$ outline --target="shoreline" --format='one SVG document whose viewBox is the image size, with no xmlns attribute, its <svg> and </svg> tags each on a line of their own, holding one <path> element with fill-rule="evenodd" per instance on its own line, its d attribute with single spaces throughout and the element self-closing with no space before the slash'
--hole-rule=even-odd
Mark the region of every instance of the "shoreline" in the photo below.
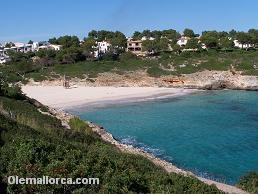
<svg viewBox="0 0 258 194">
<path fill-rule="evenodd" d="M 203 90 L 191 89 L 192 91 L 191 92 L 189 88 L 189 93 L 177 94 L 165 94 L 165 93 L 154 95 L 147 96 L 141 97 L 130 97 L 124 98 L 120 97 L 116 99 L 112 100 L 101 100 L 85 103 L 78 105 L 71 106 L 67 106 L 60 109 L 69 112 L 71 111 L 73 115 L 74 110 L 76 112 L 80 111 L 80 109 L 85 109 L 85 108 L 89 109 L 94 108 L 92 109 L 106 107 L 116 105 L 128 105 L 136 103 L 145 102 L 151 102 L 164 100 L 172 98 L 175 98 L 187 95 L 192 95 L 199 92 L 203 92 L 201 91 Z"/>
<path fill-rule="evenodd" d="M 101 95 L 94 100 L 95 95 L 91 95 L 92 99 L 87 98 L 80 96 L 83 100 L 72 101 L 68 101 L 56 104 L 49 103 L 59 99 L 49 97 L 48 95 L 48 99 L 51 98 L 50 102 L 45 103 L 46 98 L 41 98 L 43 93 L 44 95 L 49 94 L 45 91 L 38 91 L 40 86 L 24 86 L 23 89 L 24 93 L 31 98 L 35 99 L 41 103 L 49 107 L 50 113 L 62 121 L 62 124 L 67 127 L 69 127 L 68 123 L 70 119 L 77 116 L 71 114 L 65 111 L 72 107 L 74 108 L 82 106 L 86 107 L 95 104 L 101 104 L 106 101 L 110 103 L 110 101 L 123 103 L 123 101 L 128 102 L 129 99 L 132 102 L 140 102 L 136 100 L 144 101 L 149 100 L 161 99 L 159 97 L 171 98 L 194 93 L 201 90 L 182 89 L 174 88 L 159 88 L 157 87 L 152 90 L 153 88 L 145 93 L 142 92 L 142 89 L 146 91 L 147 87 L 140 88 L 134 87 L 140 90 L 130 92 L 129 97 L 125 95 L 118 95 L 114 90 L 120 89 L 122 88 L 110 87 L 94 87 L 94 88 L 98 90 L 104 89 L 113 89 L 113 91 L 113 93 L 107 93 L 106 96 Z M 140 155 L 147 158 L 151 161 L 156 165 L 159 166 L 169 173 L 171 172 L 181 174 L 185 176 L 192 176 L 209 185 L 213 184 L 217 186 L 217 188 L 225 192 L 230 193 L 245 194 L 243 193 L 248 193 L 234 186 L 222 183 L 198 176 L 191 172 L 180 168 L 167 161 L 157 157 L 150 153 L 140 148 L 135 147 L 131 145 L 124 144 L 114 138 L 113 135 L 106 130 L 102 127 L 89 121 L 85 121 L 93 131 L 100 135 L 101 139 L 116 146 L 120 150 L 124 152 Z M 56 85 L 54 89 L 56 89 L 59 87 L 58 91 L 53 90 L 49 90 L 54 92 L 54 95 L 60 95 L 59 91 L 63 96 L 62 91 L 71 91 L 79 88 L 67 89 L 63 89 L 60 91 L 60 87 Z M 39 89 L 50 88 L 54 86 L 41 86 L 42 87 Z M 32 93 L 28 95 L 30 89 L 32 89 Z M 83 87 L 87 89 L 92 88 L 92 87 Z M 104 102 L 102 98 L 107 98 Z M 61 98 L 62 101 L 66 98 Z M 79 89 L 83 89 L 80 86 Z M 128 89 L 127 87 L 122 89 Z M 167 92 L 171 90 L 169 94 Z M 88 93 L 83 93 L 84 95 Z"/>
</svg>

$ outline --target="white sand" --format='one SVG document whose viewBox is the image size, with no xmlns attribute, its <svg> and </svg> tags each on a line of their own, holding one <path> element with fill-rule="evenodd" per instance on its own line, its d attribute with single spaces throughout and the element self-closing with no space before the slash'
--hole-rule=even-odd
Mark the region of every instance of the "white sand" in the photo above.
<svg viewBox="0 0 258 194">
<path fill-rule="evenodd" d="M 142 100 L 150 98 L 158 98 L 172 96 L 178 96 L 196 92 L 197 90 L 190 89 L 172 88 L 145 87 L 91 87 L 79 86 L 78 88 L 66 89 L 61 86 L 23 86 L 22 91 L 28 96 L 37 100 L 43 104 L 54 108 L 65 109 L 86 104 L 101 103 L 111 101 L 115 102 L 122 101 L 133 101 Z"/>
</svg>

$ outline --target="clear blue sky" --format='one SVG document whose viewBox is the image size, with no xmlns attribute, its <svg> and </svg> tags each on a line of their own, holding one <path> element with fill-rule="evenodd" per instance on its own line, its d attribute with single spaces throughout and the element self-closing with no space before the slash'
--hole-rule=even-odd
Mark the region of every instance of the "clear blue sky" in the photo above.
<svg viewBox="0 0 258 194">
<path fill-rule="evenodd" d="M 172 28 L 182 32 L 185 27 L 192 28 L 196 33 L 200 33 L 204 30 L 229 30 L 233 29 L 246 31 L 250 28 L 258 28 L 258 0 L 7 0 L 1 0 L 0 38 L 0 42 L 9 41 L 28 41 L 29 39 L 36 40 L 46 40 L 50 37 L 62 35 L 76 35 L 80 37 L 85 37 L 90 30 L 95 29 L 118 30 L 124 32 L 127 36 L 132 34 L 135 30 L 152 29 L 167 29 Z"/>
</svg>

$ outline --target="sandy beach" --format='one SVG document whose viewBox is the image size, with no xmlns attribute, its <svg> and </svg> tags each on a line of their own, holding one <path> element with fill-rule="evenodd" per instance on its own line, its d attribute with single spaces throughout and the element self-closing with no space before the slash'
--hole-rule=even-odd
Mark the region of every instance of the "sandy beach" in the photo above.
<svg viewBox="0 0 258 194">
<path fill-rule="evenodd" d="M 174 97 L 188 94 L 199 91 L 194 89 L 170 88 L 148 87 L 93 87 L 79 86 L 76 88 L 66 89 L 61 86 L 23 86 L 22 91 L 28 96 L 37 100 L 43 104 L 52 107 L 52 108 L 65 109 L 82 105 L 96 104 L 111 102 L 119 102 L 138 101 L 151 99 L 155 99 L 169 97 Z"/>
</svg>

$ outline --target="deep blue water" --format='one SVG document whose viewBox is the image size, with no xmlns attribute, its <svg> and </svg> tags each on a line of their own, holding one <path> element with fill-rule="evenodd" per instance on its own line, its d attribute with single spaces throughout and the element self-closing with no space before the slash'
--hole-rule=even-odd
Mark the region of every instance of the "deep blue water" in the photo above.
<svg viewBox="0 0 258 194">
<path fill-rule="evenodd" d="M 258 92 L 240 91 L 211 91 L 181 97 L 149 102 L 142 102 L 94 108 L 82 108 L 72 111 L 83 119 L 92 121 L 103 126 L 114 135 L 114 137 L 125 143 L 140 147 L 162 158 L 170 161 L 180 167 L 192 171 L 201 176 L 233 184 L 237 181 L 240 176 L 252 170 L 258 170 Z"/>
</svg>

